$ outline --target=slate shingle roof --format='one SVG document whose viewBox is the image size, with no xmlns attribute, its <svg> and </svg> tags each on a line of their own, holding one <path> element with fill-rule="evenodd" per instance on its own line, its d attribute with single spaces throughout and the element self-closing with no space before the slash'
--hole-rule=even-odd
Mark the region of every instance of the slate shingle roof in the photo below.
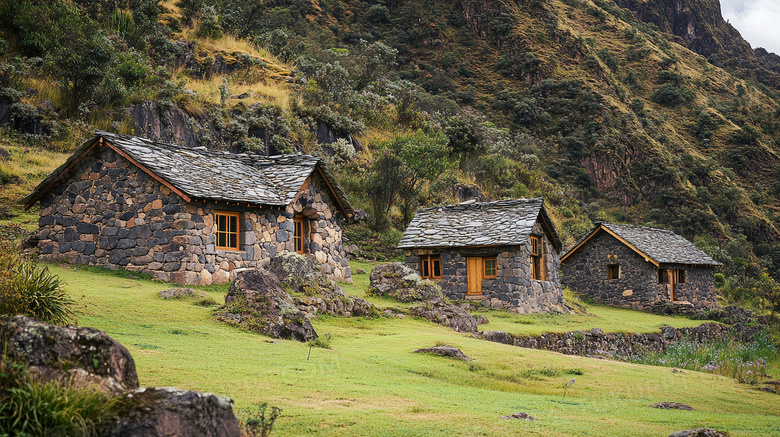
<svg viewBox="0 0 780 437">
<path fill-rule="evenodd" d="M 602 227 L 611 231 L 659 264 L 675 264 L 708 265 L 717 266 L 721 265 L 687 239 L 668 230 L 623 224 L 600 223 L 593 230 L 562 257 L 562 261 L 571 253 L 577 250 L 581 244 Z"/>
<path fill-rule="evenodd" d="M 345 195 L 320 158 L 308 155 L 295 155 L 265 156 L 206 151 L 205 149 L 187 149 L 174 145 L 153 141 L 143 138 L 97 131 L 96 137 L 84 143 L 67 161 L 40 184 L 25 200 L 32 200 L 43 190 L 47 190 L 67 169 L 72 162 L 81 158 L 85 150 L 101 137 L 150 171 L 193 199 L 244 202 L 252 204 L 287 207 L 318 165 L 347 214 L 352 215 L 352 209 Z"/>
<path fill-rule="evenodd" d="M 427 208 L 419 211 L 406 229 L 398 248 L 453 247 L 471 247 L 525 244 L 537 219 L 543 220 L 550 231 L 553 243 L 560 248 L 560 241 L 544 209 L 542 198 L 507 200 L 491 202 L 476 202 Z"/>
</svg>

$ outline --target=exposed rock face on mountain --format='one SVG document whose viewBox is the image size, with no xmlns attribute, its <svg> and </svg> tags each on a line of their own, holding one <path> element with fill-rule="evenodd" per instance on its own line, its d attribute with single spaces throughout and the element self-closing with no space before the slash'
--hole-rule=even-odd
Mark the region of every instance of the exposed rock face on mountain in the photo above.
<svg viewBox="0 0 780 437">
<path fill-rule="evenodd" d="M 674 35 L 680 38 L 682 43 L 695 52 L 708 58 L 717 65 L 740 69 L 745 75 L 780 90 L 780 74 L 764 67 L 750 45 L 733 26 L 724 20 L 721 13 L 719 0 L 615 0 L 616 5 L 632 10 L 641 21 L 655 24 L 660 30 Z"/>
</svg>

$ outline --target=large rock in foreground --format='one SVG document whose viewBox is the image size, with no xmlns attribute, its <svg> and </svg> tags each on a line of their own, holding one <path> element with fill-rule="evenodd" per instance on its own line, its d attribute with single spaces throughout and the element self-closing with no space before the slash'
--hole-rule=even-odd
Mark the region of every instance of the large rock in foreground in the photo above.
<svg viewBox="0 0 780 437">
<path fill-rule="evenodd" d="M 0 348 L 8 357 L 24 362 L 33 373 L 46 380 L 70 384 L 78 388 L 95 386 L 106 393 L 117 394 L 125 390 L 138 388 L 139 384 L 134 361 L 128 350 L 119 343 L 103 332 L 93 328 L 56 326 L 20 315 L 0 319 Z"/>
<path fill-rule="evenodd" d="M 346 297 L 346 294 L 343 289 L 326 276 L 325 271 L 311 259 L 297 253 L 289 252 L 278 255 L 271 259 L 266 269 L 277 276 L 279 281 L 289 287 L 292 292 L 299 293 L 309 296 L 324 296 L 329 297 L 333 296 Z"/>
<path fill-rule="evenodd" d="M 204 393 L 167 387 L 161 388 L 142 388 L 126 393 L 123 397 L 122 408 L 113 426 L 105 435 L 113 437 L 166 437 L 170 436 L 227 437 L 240 437 L 241 433 L 233 411 L 233 401 L 227 397 Z"/>
<path fill-rule="evenodd" d="M 478 320 L 462 308 L 451 304 L 442 299 L 435 299 L 415 307 L 409 308 L 408 312 L 412 315 L 422 317 L 428 320 L 448 327 L 458 332 L 467 332 L 478 333 Z"/>
<path fill-rule="evenodd" d="M 442 292 L 438 285 L 431 281 L 421 279 L 418 273 L 402 263 L 398 262 L 378 265 L 372 269 L 370 276 L 370 281 L 369 294 L 378 295 L 387 295 L 401 302 L 424 301 L 428 301 L 436 299 L 443 299 Z"/>
<path fill-rule="evenodd" d="M 289 294 L 282 289 L 278 277 L 270 272 L 262 270 L 248 270 L 238 274 L 231 284 L 225 299 L 225 306 L 216 311 L 217 318 L 222 321 L 275 338 L 295 339 L 302 342 L 318 338 L 316 333 L 310 322 L 296 306 Z"/>
</svg>

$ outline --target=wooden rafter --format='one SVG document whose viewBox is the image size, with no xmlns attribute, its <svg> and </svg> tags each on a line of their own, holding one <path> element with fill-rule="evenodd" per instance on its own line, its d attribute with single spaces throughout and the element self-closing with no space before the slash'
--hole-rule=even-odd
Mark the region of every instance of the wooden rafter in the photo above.
<svg viewBox="0 0 780 437">
<path fill-rule="evenodd" d="M 345 217 L 349 217 L 343 205 L 341 200 L 330 183 L 328 179 L 325 175 L 318 164 L 315 167 L 319 174 L 325 182 L 327 186 L 331 192 L 337 203 L 341 211 Z"/>
</svg>

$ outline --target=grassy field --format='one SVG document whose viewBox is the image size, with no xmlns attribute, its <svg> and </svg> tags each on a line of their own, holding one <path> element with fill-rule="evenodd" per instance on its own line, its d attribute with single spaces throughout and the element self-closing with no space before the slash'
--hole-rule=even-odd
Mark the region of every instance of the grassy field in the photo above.
<svg viewBox="0 0 780 437">
<path fill-rule="evenodd" d="M 646 366 L 551 353 L 485 342 L 418 319 L 321 318 L 313 323 L 319 335 L 331 334 L 331 349 L 312 348 L 294 341 L 276 340 L 241 331 L 218 322 L 210 316 L 211 309 L 186 300 L 163 301 L 155 294 L 169 285 L 106 272 L 49 265 L 52 271 L 60 275 L 72 297 L 79 303 L 79 324 L 102 329 L 129 348 L 135 359 L 142 386 L 175 386 L 231 396 L 240 410 L 265 401 L 284 409 L 272 435 L 361 436 L 606 435 L 657 436 L 692 427 L 706 426 L 730 432 L 734 436 L 780 435 L 780 403 L 777 395 L 761 392 L 728 378 L 693 371 L 673 372 L 669 368 Z M 629 325 L 624 330 L 653 330 L 660 324 L 682 326 L 692 321 L 591 306 L 594 316 L 530 317 L 487 311 L 491 323 L 482 329 L 507 328 L 518 334 L 567 329 Z M 456 345 L 474 360 L 469 363 L 412 352 L 416 349 L 439 343 Z M 696 411 L 658 410 L 647 406 L 659 401 L 676 401 L 691 405 Z M 349 294 L 362 295 L 368 275 L 356 275 L 355 283 L 346 287 Z M 522 410 L 536 418 L 535 422 L 499 418 Z M 205 293 L 222 303 L 226 287 L 210 286 Z M 372 301 L 383 306 L 399 305 L 373 296 Z M 572 378 L 577 380 L 563 397 L 563 385 Z M 352 268 L 370 269 L 357 262 Z"/>
</svg>

